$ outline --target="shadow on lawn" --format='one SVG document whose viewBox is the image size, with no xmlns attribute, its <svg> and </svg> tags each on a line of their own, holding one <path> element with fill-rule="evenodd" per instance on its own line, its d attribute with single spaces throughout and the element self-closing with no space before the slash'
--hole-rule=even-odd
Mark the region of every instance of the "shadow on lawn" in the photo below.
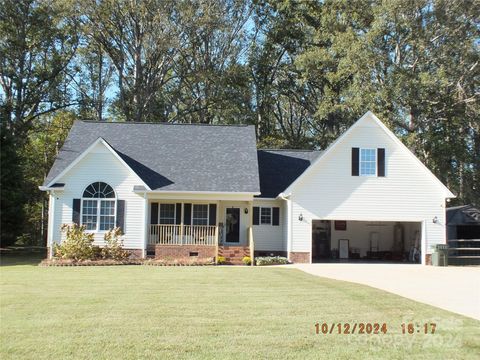
<svg viewBox="0 0 480 360">
<path fill-rule="evenodd" d="M 46 248 L 38 247 L 9 247 L 0 249 L 0 267 L 8 266 L 23 265 L 28 265 L 37 266 L 42 260 L 46 258 L 47 254 Z"/>
</svg>

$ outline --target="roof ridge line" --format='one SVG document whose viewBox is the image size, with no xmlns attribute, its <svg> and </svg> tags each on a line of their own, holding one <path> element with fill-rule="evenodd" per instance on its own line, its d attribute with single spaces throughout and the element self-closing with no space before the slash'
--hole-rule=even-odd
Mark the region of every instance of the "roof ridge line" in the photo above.
<svg viewBox="0 0 480 360">
<path fill-rule="evenodd" d="M 83 123 L 107 124 L 123 124 L 146 125 L 173 125 L 190 126 L 221 127 L 248 127 L 254 125 L 248 124 L 214 124 L 192 123 L 180 123 L 158 122 L 140 122 L 124 121 L 120 122 L 116 121 L 109 121 L 87 120 L 80 120 L 80 119 L 76 121 L 79 121 Z"/>
<path fill-rule="evenodd" d="M 307 149 L 282 149 L 264 148 L 257 148 L 257 151 L 284 151 L 301 152 L 319 152 L 323 150 Z"/>
</svg>

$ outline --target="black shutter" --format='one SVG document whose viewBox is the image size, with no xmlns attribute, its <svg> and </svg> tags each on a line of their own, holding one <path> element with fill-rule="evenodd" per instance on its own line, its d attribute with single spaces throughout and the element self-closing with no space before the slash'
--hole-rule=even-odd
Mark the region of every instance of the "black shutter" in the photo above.
<svg viewBox="0 0 480 360">
<path fill-rule="evenodd" d="M 383 148 L 378 148 L 377 151 L 377 173 L 379 177 L 385 177 L 385 149 Z"/>
<path fill-rule="evenodd" d="M 124 234 L 125 234 L 125 208 L 125 200 L 117 200 L 116 219 L 116 227 L 119 227 L 123 235 Z"/>
<path fill-rule="evenodd" d="M 176 225 L 182 224 L 181 223 L 181 208 L 182 204 L 180 203 L 176 203 Z"/>
<path fill-rule="evenodd" d="M 80 213 L 81 199 L 73 199 L 72 210 L 72 222 L 78 225 L 80 225 Z"/>
<path fill-rule="evenodd" d="M 157 203 L 151 203 L 151 215 L 150 224 L 155 225 L 153 224 L 158 224 L 158 218 L 159 204 Z"/>
<path fill-rule="evenodd" d="M 273 207 L 272 210 L 272 225 L 275 226 L 279 226 L 279 207 Z"/>
<path fill-rule="evenodd" d="M 184 204 L 184 225 L 191 225 L 191 216 L 192 204 Z"/>
<path fill-rule="evenodd" d="M 260 214 L 259 207 L 253 207 L 253 225 L 259 225 L 259 220 Z"/>
<path fill-rule="evenodd" d="M 216 223 L 216 204 L 209 204 L 209 225 L 215 225 Z"/>
<path fill-rule="evenodd" d="M 359 176 L 359 148 L 352 148 L 352 167 L 351 172 L 352 170 L 352 176 Z"/>
</svg>

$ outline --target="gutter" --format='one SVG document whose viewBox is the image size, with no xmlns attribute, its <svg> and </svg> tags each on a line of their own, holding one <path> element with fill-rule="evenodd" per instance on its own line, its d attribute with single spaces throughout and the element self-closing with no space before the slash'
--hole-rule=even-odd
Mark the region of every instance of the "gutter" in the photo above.
<svg viewBox="0 0 480 360">
<path fill-rule="evenodd" d="M 284 200 L 290 200 L 291 193 L 287 194 L 282 193 L 284 192 L 281 193 L 276 197 L 281 199 Z"/>
<path fill-rule="evenodd" d="M 64 190 L 64 186 L 60 187 L 52 187 L 44 186 L 40 186 L 37 188 L 41 191 L 62 191 Z"/>
<path fill-rule="evenodd" d="M 257 195 L 261 195 L 261 193 L 259 192 L 233 192 L 211 191 L 175 191 L 161 190 L 157 190 L 137 189 L 139 190 L 134 190 L 135 193 L 144 194 L 142 193 L 157 194 L 192 194 L 215 195 L 221 195 L 225 194 L 234 195 L 251 195 L 255 196 Z"/>
</svg>

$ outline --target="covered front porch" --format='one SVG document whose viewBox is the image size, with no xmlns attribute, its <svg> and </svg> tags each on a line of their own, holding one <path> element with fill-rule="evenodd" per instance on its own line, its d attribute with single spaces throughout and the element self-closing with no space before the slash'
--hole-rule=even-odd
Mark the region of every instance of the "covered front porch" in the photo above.
<svg viewBox="0 0 480 360">
<path fill-rule="evenodd" d="M 252 226 L 252 201 L 217 200 L 213 201 L 206 200 L 150 199 L 148 203 L 148 217 L 146 246 L 147 256 L 159 259 L 163 258 L 176 259 L 195 258 L 210 258 L 217 262 L 220 255 L 224 257 L 227 263 L 241 263 L 243 256 L 249 256 L 253 258 L 254 244 Z"/>
</svg>

